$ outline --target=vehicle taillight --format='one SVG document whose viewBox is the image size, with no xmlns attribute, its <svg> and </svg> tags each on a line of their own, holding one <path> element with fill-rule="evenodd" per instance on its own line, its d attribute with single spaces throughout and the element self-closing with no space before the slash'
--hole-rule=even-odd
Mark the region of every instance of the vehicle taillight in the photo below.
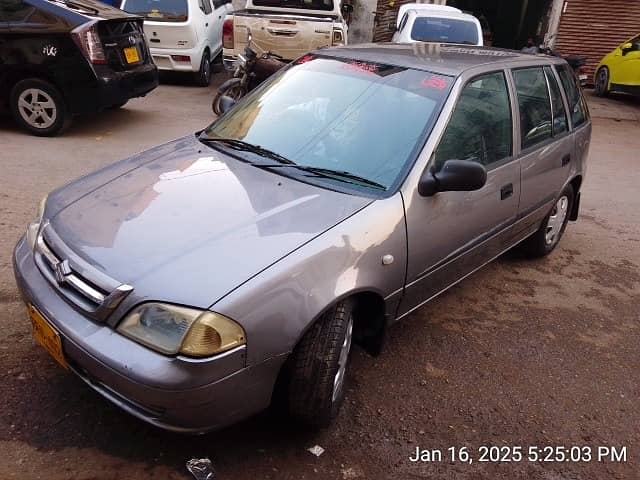
<svg viewBox="0 0 640 480">
<path fill-rule="evenodd" d="M 81 50 L 84 56 L 93 64 L 106 64 L 106 58 L 102 43 L 98 34 L 97 21 L 92 21 L 78 27 L 71 32 L 72 37 Z"/>
<path fill-rule="evenodd" d="M 344 38 L 342 30 L 338 30 L 337 29 L 333 31 L 332 41 L 332 45 L 343 45 L 344 43 Z"/>
<path fill-rule="evenodd" d="M 230 19 L 226 19 L 223 24 L 223 31 L 222 36 L 223 48 L 228 49 L 234 49 L 233 24 L 233 18 Z"/>
</svg>

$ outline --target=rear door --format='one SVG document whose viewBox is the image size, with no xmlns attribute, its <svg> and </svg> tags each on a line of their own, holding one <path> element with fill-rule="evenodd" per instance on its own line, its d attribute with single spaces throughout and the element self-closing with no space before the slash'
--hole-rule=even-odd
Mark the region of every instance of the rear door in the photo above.
<svg viewBox="0 0 640 480">
<path fill-rule="evenodd" d="M 512 74 L 518 103 L 520 134 L 520 160 L 522 172 L 522 188 L 520 202 L 519 216 L 522 220 L 519 227 L 522 232 L 536 226 L 549 211 L 559 193 L 568 180 L 571 169 L 571 163 L 574 159 L 574 140 L 570 134 L 567 115 L 556 77 L 551 68 L 540 65 L 512 70 Z"/>
<path fill-rule="evenodd" d="M 431 197 L 422 197 L 416 192 L 405 198 L 409 256 L 406 291 L 399 311 L 400 315 L 407 313 L 492 259 L 510 246 L 510 229 L 517 215 L 520 192 L 520 165 L 513 155 L 512 145 L 513 133 L 512 106 L 505 74 L 502 70 L 478 76 L 470 80 L 464 88 L 427 168 L 436 173 L 448 159 L 472 160 L 482 164 L 487 170 L 487 183 L 480 190 L 468 192 L 440 192 Z"/>
</svg>

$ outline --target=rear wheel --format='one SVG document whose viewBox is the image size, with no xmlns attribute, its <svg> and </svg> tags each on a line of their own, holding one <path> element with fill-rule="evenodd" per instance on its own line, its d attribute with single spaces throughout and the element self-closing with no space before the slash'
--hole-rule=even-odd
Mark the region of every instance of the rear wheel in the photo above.
<svg viewBox="0 0 640 480">
<path fill-rule="evenodd" d="M 549 214 L 545 218 L 537 232 L 520 244 L 520 248 L 524 253 L 533 258 L 542 257 L 551 253 L 556 247 L 565 231 L 573 205 L 575 198 L 572 186 L 569 184 L 563 190 Z"/>
<path fill-rule="evenodd" d="M 18 123 L 33 134 L 40 136 L 53 136 L 58 134 L 68 127 L 71 121 L 71 116 L 60 92 L 50 83 L 44 80 L 33 78 L 23 80 L 17 83 L 13 88 L 10 95 L 10 105 L 13 114 Z"/>
<path fill-rule="evenodd" d="M 210 55 L 207 49 L 203 54 L 201 61 L 200 67 L 199 71 L 195 75 L 195 81 L 198 86 L 205 87 L 209 86 L 211 78 L 211 72 Z"/>
<path fill-rule="evenodd" d="M 597 96 L 604 97 L 609 93 L 609 71 L 607 67 L 601 67 L 598 71 L 596 77 L 595 88 L 595 92 Z"/>
<path fill-rule="evenodd" d="M 292 367 L 288 390 L 289 414 L 299 422 L 315 428 L 328 426 L 339 410 L 344 398 L 346 376 L 353 335 L 353 303 L 348 299 L 340 302 L 326 312 L 311 326 L 294 351 L 292 361 Z"/>
<path fill-rule="evenodd" d="M 241 85 L 241 79 L 237 78 L 233 78 L 228 80 L 220 86 L 216 93 L 212 102 L 212 109 L 215 114 L 219 116 L 223 113 L 220 107 L 220 98 L 223 96 L 227 96 L 233 98 L 234 100 L 238 100 L 246 94 L 245 88 Z"/>
</svg>

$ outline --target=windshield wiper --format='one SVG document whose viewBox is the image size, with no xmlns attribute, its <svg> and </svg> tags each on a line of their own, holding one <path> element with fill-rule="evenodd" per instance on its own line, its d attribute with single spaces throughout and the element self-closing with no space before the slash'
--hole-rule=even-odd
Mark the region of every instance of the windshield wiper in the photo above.
<svg viewBox="0 0 640 480">
<path fill-rule="evenodd" d="M 221 138 L 210 138 L 199 136 L 199 140 L 204 143 L 221 143 L 235 150 L 241 151 L 245 151 L 280 162 L 278 166 L 287 165 L 296 165 L 296 163 L 277 153 L 254 144 L 237 139 L 219 137 Z"/>
<path fill-rule="evenodd" d="M 381 184 L 361 176 L 345 171 L 327 168 L 317 167 L 305 165 L 300 165 L 293 163 L 295 164 L 279 165 L 257 165 L 258 167 L 265 168 L 289 167 L 312 173 L 325 178 L 329 178 L 353 184 L 363 184 L 381 190 L 387 190 L 387 187 Z"/>
</svg>

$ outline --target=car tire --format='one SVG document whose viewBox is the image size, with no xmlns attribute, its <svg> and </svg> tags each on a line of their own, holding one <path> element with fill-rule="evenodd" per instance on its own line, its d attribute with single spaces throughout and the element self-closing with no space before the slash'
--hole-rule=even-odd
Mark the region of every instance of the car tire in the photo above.
<svg viewBox="0 0 640 480">
<path fill-rule="evenodd" d="M 220 107 L 220 98 L 225 95 L 229 96 L 237 101 L 246 94 L 244 87 L 242 87 L 240 78 L 231 78 L 223 83 L 218 89 L 212 103 L 212 109 L 215 114 L 219 116 L 223 113 Z"/>
<path fill-rule="evenodd" d="M 600 97 L 606 97 L 609 92 L 609 69 L 606 67 L 602 67 L 597 71 L 595 84 L 594 86 L 595 94 Z"/>
<path fill-rule="evenodd" d="M 71 115 L 62 95 L 54 85 L 44 80 L 36 78 L 22 80 L 15 84 L 10 93 L 10 106 L 13 116 L 20 125 L 31 133 L 38 136 L 55 136 L 64 131 L 71 124 Z"/>
<path fill-rule="evenodd" d="M 310 328 L 305 334 L 295 349 L 292 357 L 290 375 L 288 386 L 288 405 L 289 415 L 299 423 L 312 428 L 320 428 L 328 426 L 337 414 L 343 401 L 345 392 L 345 380 L 353 335 L 353 302 L 348 299 L 338 303 L 323 314 Z"/>
<path fill-rule="evenodd" d="M 211 70 L 210 55 L 208 50 L 205 50 L 202 57 L 199 71 L 195 75 L 195 82 L 198 86 L 203 87 L 209 86 L 211 79 Z"/>
<path fill-rule="evenodd" d="M 544 219 L 539 229 L 531 236 L 521 243 L 519 247 L 528 257 L 535 258 L 541 258 L 551 253 L 557 246 L 566 228 L 572 210 L 575 197 L 572 185 L 568 184 L 563 190 L 549 213 Z"/>
</svg>

